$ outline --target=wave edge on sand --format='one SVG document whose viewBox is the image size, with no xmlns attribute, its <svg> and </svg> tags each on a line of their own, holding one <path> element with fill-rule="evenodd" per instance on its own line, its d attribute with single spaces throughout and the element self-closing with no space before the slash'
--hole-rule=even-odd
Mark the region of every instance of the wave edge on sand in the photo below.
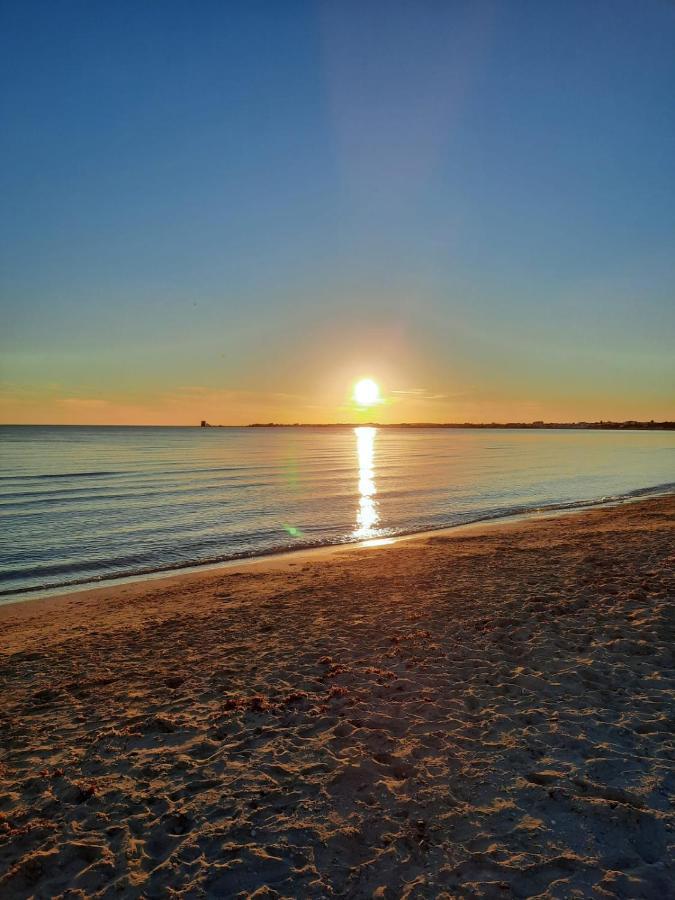
<svg viewBox="0 0 675 900">
<path fill-rule="evenodd" d="M 0 605 L 30 598 L 62 594 L 77 590 L 84 590 L 98 585 L 121 584 L 130 581 L 164 576 L 242 562 L 263 560 L 275 556 L 344 547 L 367 546 L 371 541 L 348 535 L 334 540 L 294 540 L 292 544 L 284 543 L 265 550 L 249 550 L 217 554 L 204 558 L 164 564 L 134 567 L 128 559 L 128 571 L 115 571 L 94 575 L 89 572 L 85 577 L 67 578 L 64 581 L 19 587 L 0 587 Z M 450 531 L 474 525 L 496 523 L 510 519 L 519 519 L 559 513 L 573 513 L 595 508 L 637 501 L 643 498 L 665 496 L 675 493 L 675 483 L 669 482 L 635 489 L 624 493 L 588 499 L 493 508 L 488 510 L 469 512 L 453 521 L 448 521 L 411 528 L 387 528 L 377 529 L 371 540 L 408 538 L 435 532 Z M 51 573 L 64 574 L 76 571 L 78 564 L 54 564 L 47 570 Z M 90 569 L 90 563 L 82 561 L 78 566 L 84 570 Z M 2 576 L 10 582 L 14 576 L 6 570 Z M 21 579 L 25 573 L 17 570 L 16 578 Z"/>
</svg>

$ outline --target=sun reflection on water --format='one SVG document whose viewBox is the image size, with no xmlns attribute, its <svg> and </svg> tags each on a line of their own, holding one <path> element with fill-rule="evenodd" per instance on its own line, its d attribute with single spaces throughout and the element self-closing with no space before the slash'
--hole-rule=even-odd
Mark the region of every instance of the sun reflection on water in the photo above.
<svg viewBox="0 0 675 900">
<path fill-rule="evenodd" d="M 357 512 L 357 527 L 354 532 L 354 538 L 365 540 L 373 537 L 378 533 L 375 527 L 379 520 L 377 509 L 377 504 L 374 498 L 376 491 L 374 479 L 374 446 L 377 429 L 373 427 L 363 427 L 354 428 L 357 441 L 357 455 L 359 467 L 359 506 Z"/>
</svg>

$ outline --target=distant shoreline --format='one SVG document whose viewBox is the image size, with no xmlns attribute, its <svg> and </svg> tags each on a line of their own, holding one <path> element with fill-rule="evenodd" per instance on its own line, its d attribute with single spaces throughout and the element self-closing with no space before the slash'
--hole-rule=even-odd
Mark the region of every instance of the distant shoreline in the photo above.
<svg viewBox="0 0 675 900">
<path fill-rule="evenodd" d="M 475 429 L 530 430 L 635 430 L 666 431 L 675 430 L 675 421 L 577 422 L 552 423 L 544 422 L 520 423 L 515 422 L 497 423 L 445 423 L 423 422 L 380 423 L 371 421 L 365 422 L 311 423 L 251 423 L 242 425 L 230 424 L 214 424 L 210 423 L 185 425 L 159 424 L 87 423 L 74 424 L 68 423 L 0 423 L 0 428 L 187 428 L 284 428 L 307 429 L 311 428 L 334 429 L 369 427 L 384 429 Z"/>
<path fill-rule="evenodd" d="M 452 429 L 508 429 L 545 430 L 550 429 L 597 430 L 675 430 L 675 422 L 671 421 L 658 422 L 654 421 L 643 422 L 633 421 L 619 422 L 601 421 L 595 422 L 555 423 L 539 422 L 525 423 L 521 422 L 497 423 L 431 423 L 427 422 L 409 423 L 394 423 L 382 424 L 374 422 L 317 424 L 305 423 L 253 423 L 244 427 L 257 428 L 269 427 L 312 428 L 373 427 L 382 428 L 429 428 Z M 229 426 L 212 426 L 208 424 L 202 427 L 231 427 Z"/>
</svg>

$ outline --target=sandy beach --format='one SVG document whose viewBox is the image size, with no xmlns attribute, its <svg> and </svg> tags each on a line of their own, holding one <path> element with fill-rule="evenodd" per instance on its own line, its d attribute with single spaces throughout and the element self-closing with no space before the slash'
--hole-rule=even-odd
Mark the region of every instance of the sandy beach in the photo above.
<svg viewBox="0 0 675 900">
<path fill-rule="evenodd" d="M 667 497 L 564 517 L 447 532 L 376 548 L 348 549 L 109 587 L 1 607 L 0 894 L 4 897 L 487 897 L 674 897 L 675 843 L 673 539 L 674 497 Z"/>
</svg>

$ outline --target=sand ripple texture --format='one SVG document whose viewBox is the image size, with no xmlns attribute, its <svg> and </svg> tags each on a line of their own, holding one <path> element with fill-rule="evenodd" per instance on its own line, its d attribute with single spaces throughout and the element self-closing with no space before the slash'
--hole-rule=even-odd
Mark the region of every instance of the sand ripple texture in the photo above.
<svg viewBox="0 0 675 900">
<path fill-rule="evenodd" d="M 62 599 L 4 607 L 0 612 L 2 681 L 0 839 L 0 895 L 5 898 L 44 897 L 332 897 L 379 898 L 674 897 L 674 641 L 672 543 L 675 500 L 666 498 L 563 518 L 434 536 L 379 549 L 340 551 L 332 555 L 107 589 Z"/>
</svg>

